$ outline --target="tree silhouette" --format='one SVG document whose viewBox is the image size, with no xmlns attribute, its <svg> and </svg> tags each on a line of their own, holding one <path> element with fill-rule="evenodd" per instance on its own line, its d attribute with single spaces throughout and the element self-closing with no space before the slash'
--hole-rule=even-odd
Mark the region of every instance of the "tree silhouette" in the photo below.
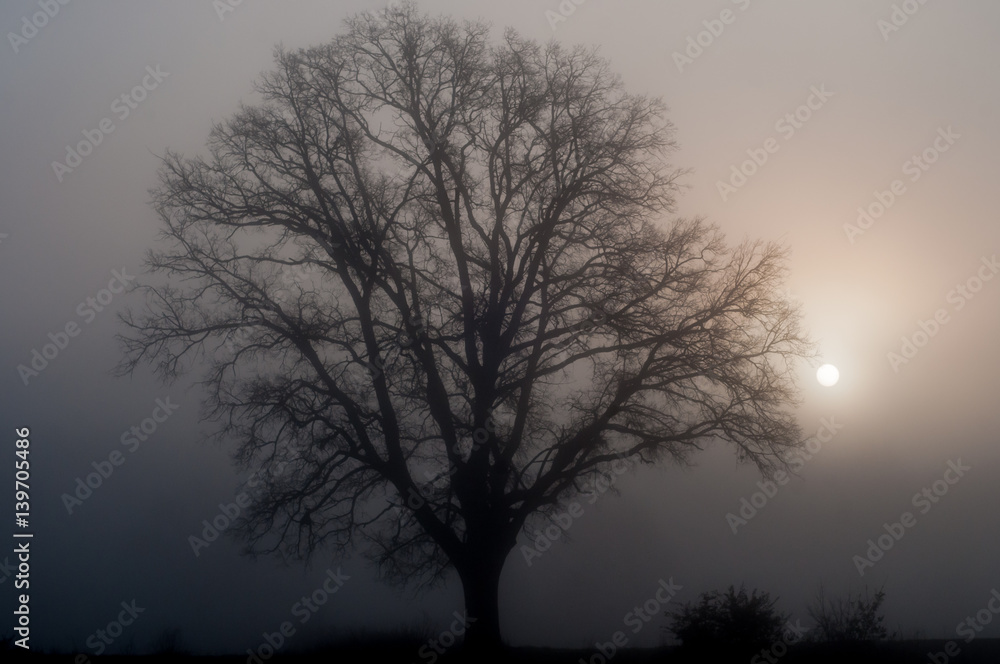
<svg viewBox="0 0 1000 664">
<path fill-rule="evenodd" d="M 681 174 L 665 161 L 674 144 L 662 101 L 624 92 L 621 81 L 592 49 L 537 44 L 510 30 L 493 43 L 486 25 L 425 16 L 407 3 L 384 12 L 355 15 L 331 43 L 293 52 L 275 49 L 276 68 L 256 84 L 261 99 L 212 129 L 207 158 L 186 159 L 167 151 L 152 196 L 169 249 L 147 253 L 147 267 L 167 278 L 140 286 L 146 304 L 124 314 L 122 375 L 147 362 L 167 381 L 196 366 L 205 370 L 206 419 L 218 423 L 215 434 L 236 444 L 235 461 L 260 467 L 261 488 L 239 524 L 250 553 L 274 552 L 280 545 L 300 556 L 358 548 L 372 556 L 387 579 L 425 586 L 458 572 L 470 618 L 465 646 L 499 647 L 498 586 L 504 562 L 529 520 L 542 519 L 621 457 L 648 464 L 668 459 L 681 462 L 712 438 L 733 443 L 739 457 L 770 474 L 801 439 L 788 406 L 795 401 L 792 361 L 809 354 L 796 309 L 780 295 L 785 248 L 751 240 L 730 248 L 716 228 L 699 219 L 667 222 Z"/>
</svg>

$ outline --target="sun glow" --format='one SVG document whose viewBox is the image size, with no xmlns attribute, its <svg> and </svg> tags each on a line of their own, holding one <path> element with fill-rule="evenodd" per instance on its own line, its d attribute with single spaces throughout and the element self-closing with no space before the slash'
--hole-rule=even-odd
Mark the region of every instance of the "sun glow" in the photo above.
<svg viewBox="0 0 1000 664">
<path fill-rule="evenodd" d="M 824 386 L 829 387 L 836 385 L 839 380 L 840 376 L 839 370 L 832 364 L 826 364 L 817 369 L 817 379 L 820 384 Z"/>
</svg>

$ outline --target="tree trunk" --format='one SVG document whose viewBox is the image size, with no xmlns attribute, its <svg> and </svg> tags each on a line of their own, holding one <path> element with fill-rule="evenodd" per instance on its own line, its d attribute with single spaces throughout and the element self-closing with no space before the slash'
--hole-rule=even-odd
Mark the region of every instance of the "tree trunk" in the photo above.
<svg viewBox="0 0 1000 664">
<path fill-rule="evenodd" d="M 465 652 L 476 656 L 476 661 L 491 661 L 500 657 L 504 647 L 501 637 L 499 617 L 499 583 L 502 570 L 508 551 L 501 553 L 480 549 L 471 552 L 467 564 L 458 569 L 464 592 L 466 626 L 463 648 Z"/>
</svg>

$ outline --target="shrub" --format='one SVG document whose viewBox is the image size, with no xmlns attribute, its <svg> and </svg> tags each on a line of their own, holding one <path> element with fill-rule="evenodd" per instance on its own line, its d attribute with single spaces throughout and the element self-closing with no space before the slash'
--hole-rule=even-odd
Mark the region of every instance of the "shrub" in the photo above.
<svg viewBox="0 0 1000 664">
<path fill-rule="evenodd" d="M 670 630 L 681 642 L 684 650 L 755 650 L 781 640 L 784 625 L 788 618 L 774 609 L 777 598 L 772 600 L 768 593 L 755 590 L 748 594 L 742 584 L 738 591 L 732 586 L 725 592 L 713 591 L 701 594 L 697 602 L 685 604 L 666 613 L 672 620 Z"/>
<path fill-rule="evenodd" d="M 808 609 L 808 615 L 817 624 L 813 633 L 816 639 L 828 642 L 845 643 L 869 642 L 888 639 L 889 634 L 884 624 L 885 618 L 880 611 L 885 598 L 885 590 L 881 588 L 870 598 L 867 586 L 864 593 L 834 600 L 828 599 L 822 586 L 814 603 Z"/>
</svg>

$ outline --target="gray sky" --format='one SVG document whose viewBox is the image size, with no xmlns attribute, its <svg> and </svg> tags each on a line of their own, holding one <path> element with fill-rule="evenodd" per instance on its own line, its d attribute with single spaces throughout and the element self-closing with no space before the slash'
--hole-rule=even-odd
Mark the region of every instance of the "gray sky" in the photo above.
<svg viewBox="0 0 1000 664">
<path fill-rule="evenodd" d="M 821 583 L 838 593 L 886 584 L 888 621 L 908 633 L 952 639 L 958 622 L 984 608 L 1000 578 L 1000 518 L 997 514 L 1000 285 L 988 262 L 1000 252 L 994 178 L 1000 145 L 997 28 L 1000 6 L 987 0 L 926 4 L 894 29 L 891 0 L 826 2 L 589 0 L 556 22 L 557 2 L 422 1 L 426 9 L 513 27 L 534 39 L 598 44 L 631 91 L 664 97 L 678 134 L 674 165 L 689 169 L 677 214 L 707 216 L 734 241 L 747 237 L 781 240 L 792 247 L 789 289 L 804 305 L 807 327 L 842 374 L 838 386 L 823 389 L 803 366 L 800 423 L 810 436 L 830 419 L 839 428 L 753 518 L 733 532 L 726 518 L 757 490 L 758 475 L 722 446 L 708 448 L 689 469 L 669 467 L 623 476 L 616 484 L 622 495 L 581 502 L 583 513 L 572 525 L 573 542 L 558 541 L 529 566 L 518 550 L 509 557 L 501 588 L 501 616 L 506 637 L 516 644 L 585 646 L 611 637 L 633 607 L 654 596 L 661 578 L 681 585 L 678 602 L 742 581 L 780 596 L 779 608 L 800 617 Z M 66 4 L 29 39 L 5 38 L 0 63 L 4 131 L 0 136 L 0 273 L 2 421 L 7 459 L 14 456 L 14 428 L 31 427 L 32 646 L 95 652 L 84 643 L 133 600 L 145 610 L 112 646 L 146 646 L 170 626 L 180 628 L 184 642 L 201 650 L 242 652 L 288 619 L 301 596 L 321 587 L 328 568 L 351 577 L 289 642 L 298 646 L 326 633 L 422 624 L 444 627 L 462 604 L 457 584 L 416 598 L 380 583 L 362 560 L 321 558 L 310 569 L 243 557 L 224 536 L 194 556 L 188 540 L 232 500 L 239 480 L 224 449 L 201 443 L 200 393 L 186 381 L 164 387 L 144 371 L 124 381 L 108 374 L 118 358 L 116 314 L 128 296 L 101 292 L 117 274 L 140 275 L 144 251 L 156 243 L 157 219 L 147 203 L 158 161 L 167 147 L 191 157 L 203 151 L 210 127 L 252 98 L 252 81 L 271 66 L 274 44 L 295 48 L 322 43 L 341 30 L 344 17 L 378 3 L 247 0 L 223 13 L 208 0 L 104 1 Z M 116 450 L 124 461 L 70 515 L 61 496 Z M 854 559 L 908 510 L 916 522 L 862 577 Z M 52 165 L 105 119 L 115 128 L 70 172 L 55 173 Z M 71 322 L 79 332 L 26 384 L 18 369 Z M 33 34 L 21 20 L 41 11 L 37 2 L 10 0 L 0 10 L 2 32 Z M 960 461 L 969 468 L 934 502 L 912 500 Z M 154 416 L 164 419 L 145 440 L 123 444 L 122 434 Z M 659 615 L 634 636 L 629 645 L 656 645 L 664 619 Z M 924 338 L 919 325 L 941 311 L 935 335 Z M 166 418 L 156 399 L 179 406 Z M 859 206 L 875 216 L 859 227 Z M 920 345 L 904 356 L 903 336 Z M 133 90 L 133 109 L 117 99 Z M 12 599 L 12 578 L 0 584 Z M 1000 637 L 996 623 L 982 634 Z"/>
</svg>

